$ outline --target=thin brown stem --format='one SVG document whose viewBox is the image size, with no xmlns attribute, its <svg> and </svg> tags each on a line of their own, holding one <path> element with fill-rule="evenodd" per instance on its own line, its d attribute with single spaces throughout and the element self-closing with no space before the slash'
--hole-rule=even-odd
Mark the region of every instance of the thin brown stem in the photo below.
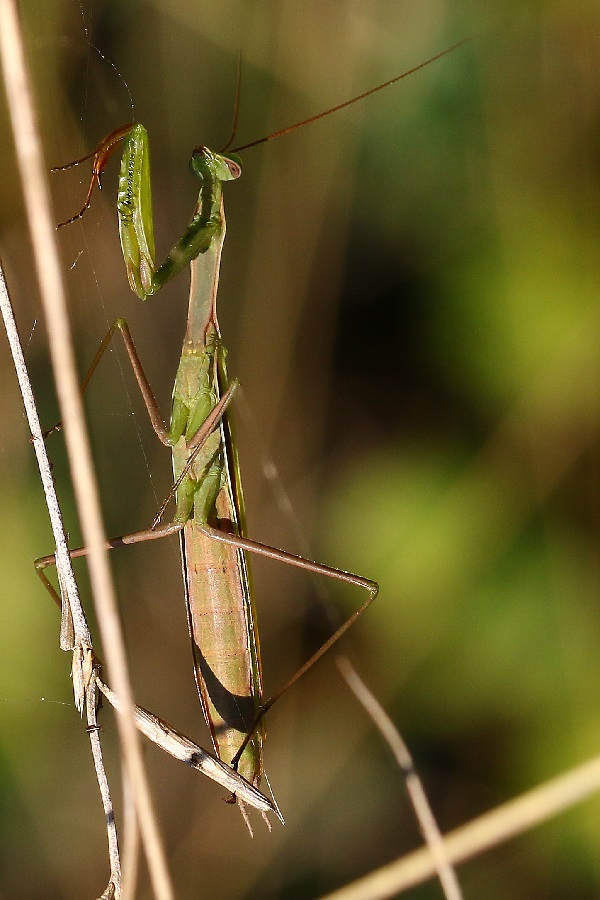
<svg viewBox="0 0 600 900">
<path fill-rule="evenodd" d="M 136 808 L 156 897 L 171 900 L 173 892 L 145 775 L 138 737 L 133 718 L 133 703 L 123 640 L 106 552 L 98 494 L 79 390 L 65 294 L 41 143 L 26 62 L 22 34 L 15 0 L 0 0 L 0 43 L 4 80 L 28 218 L 53 367 L 65 431 L 65 437 L 79 515 L 86 545 L 90 548 L 89 570 L 95 604 L 110 672 L 123 703 L 123 713 L 117 718 L 123 756 L 135 788 Z"/>
</svg>

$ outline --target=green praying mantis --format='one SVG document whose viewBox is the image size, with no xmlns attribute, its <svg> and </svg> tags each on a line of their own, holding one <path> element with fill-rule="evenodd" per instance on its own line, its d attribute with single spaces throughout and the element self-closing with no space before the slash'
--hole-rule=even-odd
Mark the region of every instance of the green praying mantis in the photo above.
<svg viewBox="0 0 600 900">
<path fill-rule="evenodd" d="M 94 153 L 60 168 L 64 169 L 93 157 L 92 178 L 83 209 L 62 225 L 69 224 L 84 216 L 110 156 L 122 144 L 117 206 L 120 238 L 130 288 L 142 300 L 149 298 L 189 265 L 190 283 L 187 326 L 174 385 L 170 424 L 165 426 L 125 320 L 119 318 L 109 330 L 83 382 L 85 387 L 114 335 L 120 332 L 155 433 L 173 455 L 174 487 L 150 529 L 110 541 L 111 546 L 151 540 L 178 533 L 180 537 L 187 613 L 198 693 L 217 759 L 232 770 L 231 789 L 246 821 L 245 802 L 266 811 L 242 786 L 248 784 L 257 791 L 263 774 L 264 715 L 277 699 L 330 649 L 374 600 L 379 588 L 374 581 L 250 540 L 246 535 L 246 523 L 239 465 L 229 405 L 238 383 L 229 379 L 216 308 L 221 256 L 226 228 L 223 200 L 223 185 L 240 177 L 242 169 L 237 153 L 332 113 L 402 79 L 452 51 L 458 44 L 375 88 L 293 126 L 229 152 L 216 153 L 203 146 L 195 147 L 189 164 L 200 183 L 199 197 L 189 224 L 160 267 L 156 263 L 150 177 L 149 141 L 145 127 L 137 122 L 121 126 L 101 141 Z M 363 602 L 275 695 L 263 698 L 259 644 L 251 585 L 249 554 L 257 554 L 362 588 L 367 595 Z M 171 523 L 161 524 L 162 514 L 173 495 L 177 509 Z M 53 557 L 37 561 L 40 573 Z M 275 801 L 270 808 L 279 814 Z M 71 553 L 84 555 L 82 548 Z"/>
</svg>

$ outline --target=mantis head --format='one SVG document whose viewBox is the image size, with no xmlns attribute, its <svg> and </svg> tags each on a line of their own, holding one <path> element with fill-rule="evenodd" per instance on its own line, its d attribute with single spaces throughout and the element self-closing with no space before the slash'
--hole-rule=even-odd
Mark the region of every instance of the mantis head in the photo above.
<svg viewBox="0 0 600 900">
<path fill-rule="evenodd" d="M 240 157 L 232 153 L 227 156 L 216 153 L 203 146 L 199 146 L 194 149 L 190 162 L 191 171 L 202 180 L 217 180 L 221 182 L 237 179 L 241 174 L 242 169 Z"/>
</svg>

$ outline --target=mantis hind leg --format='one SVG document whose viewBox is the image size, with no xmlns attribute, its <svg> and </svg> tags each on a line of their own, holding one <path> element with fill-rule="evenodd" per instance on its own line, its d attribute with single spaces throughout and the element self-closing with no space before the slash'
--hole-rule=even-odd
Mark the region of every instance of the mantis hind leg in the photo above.
<svg viewBox="0 0 600 900">
<path fill-rule="evenodd" d="M 327 576 L 362 588 L 368 592 L 368 596 L 355 612 L 349 616 L 308 660 L 304 663 L 278 691 L 262 703 L 253 723 L 241 746 L 232 761 L 232 767 L 235 768 L 243 752 L 263 717 L 279 698 L 323 657 L 329 650 L 346 632 L 370 605 L 377 595 L 379 588 L 378 584 L 372 580 L 307 559 L 234 534 L 226 533 L 207 525 L 199 526 L 208 537 L 251 553 L 255 553 L 305 570 L 315 574 Z"/>
</svg>

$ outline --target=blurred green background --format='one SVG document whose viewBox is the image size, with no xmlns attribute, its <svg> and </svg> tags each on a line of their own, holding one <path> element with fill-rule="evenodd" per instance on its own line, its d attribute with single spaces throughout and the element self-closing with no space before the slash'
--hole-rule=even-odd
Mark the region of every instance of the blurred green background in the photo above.
<svg viewBox="0 0 600 900">
<path fill-rule="evenodd" d="M 475 40 L 412 77 L 348 110 L 244 155 L 244 177 L 226 190 L 228 226 L 220 291 L 220 324 L 245 395 L 237 411 L 250 531 L 259 540 L 300 551 L 296 528 L 280 513 L 264 476 L 263 460 L 273 458 L 316 558 L 379 580 L 380 598 L 344 643 L 355 664 L 395 720 L 413 753 L 443 831 L 596 754 L 600 745 L 599 505 L 600 343 L 600 12 L 595 4 L 335 1 L 269 2 L 22 0 L 22 8 L 48 166 L 65 163 L 94 148 L 104 134 L 135 116 L 150 132 L 158 255 L 165 254 L 188 220 L 197 190 L 186 163 L 194 145 L 222 146 L 230 130 L 238 48 L 244 61 L 238 144 L 305 118 L 410 68 L 468 34 Z M 313 898 L 363 874 L 421 843 L 400 774 L 330 660 L 325 660 L 272 711 L 268 720 L 267 769 L 287 823 L 268 835 L 259 820 L 251 842 L 239 815 L 221 802 L 223 791 L 149 747 L 146 756 L 179 897 Z M 50 530 L 6 343 L 2 346 L 0 473 L 2 572 L 0 608 L 0 898 L 97 897 L 108 875 L 102 817 L 84 728 L 71 705 L 68 657 L 58 650 L 58 617 L 34 575 L 31 560 L 51 550 Z M 116 315 L 126 315 L 166 416 L 185 321 L 186 275 L 142 305 L 128 290 L 117 238 L 114 163 L 87 217 L 59 234 L 81 370 Z M 176 542 L 115 552 L 113 560 L 138 701 L 208 746 L 192 679 Z M 145 528 L 168 491 L 171 462 L 151 431 L 120 346 L 114 347 L 86 397 L 109 534 Z M 600 890 L 599 802 L 594 800 L 459 869 L 466 898 L 596 898 Z M 0 248 L 45 427 L 58 419 L 6 112 L 2 101 Z M 255 566 L 267 694 L 278 687 L 322 639 L 322 604 L 310 579 L 272 563 Z M 52 176 L 57 222 L 81 208 L 89 169 Z M 73 545 L 79 540 L 61 438 L 54 435 L 49 447 Z M 112 715 L 103 713 L 106 758 L 118 799 L 119 773 Z M 347 612 L 361 600 L 351 590 L 325 586 Z M 437 884 L 409 891 L 415 899 L 441 896 Z"/>
</svg>

